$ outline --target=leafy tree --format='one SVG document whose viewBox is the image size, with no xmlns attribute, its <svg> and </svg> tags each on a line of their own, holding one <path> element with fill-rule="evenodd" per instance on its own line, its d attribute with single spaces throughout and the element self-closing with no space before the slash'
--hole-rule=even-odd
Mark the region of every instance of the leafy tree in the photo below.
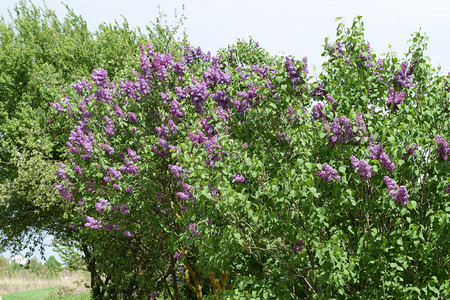
<svg viewBox="0 0 450 300">
<path fill-rule="evenodd" d="M 47 267 L 50 273 L 54 273 L 53 274 L 62 270 L 62 265 L 52 254 L 46 261 L 44 265 Z"/>
<path fill-rule="evenodd" d="M 21 0 L 10 14 L 9 21 L 2 17 L 0 21 L 0 192 L 0 249 L 11 248 L 14 252 L 26 247 L 34 248 L 39 246 L 46 235 L 51 234 L 64 241 L 74 241 L 83 251 L 83 257 L 95 273 L 95 262 L 89 260 L 91 248 L 90 241 L 77 239 L 68 230 L 65 224 L 71 220 L 67 211 L 68 205 L 60 199 L 57 192 L 54 188 L 57 181 L 55 170 L 58 162 L 66 159 L 64 146 L 71 128 L 60 119 L 51 114 L 49 103 L 64 99 L 71 84 L 75 83 L 78 79 L 89 75 L 93 69 L 102 66 L 108 68 L 111 78 L 123 78 L 132 74 L 131 70 L 138 67 L 139 45 L 150 43 L 161 46 L 161 50 L 173 50 L 174 53 L 186 43 L 186 36 L 179 38 L 175 36 L 185 17 L 180 17 L 175 25 L 168 25 L 163 14 L 145 31 L 130 29 L 126 19 L 122 23 L 102 24 L 95 33 L 89 31 L 83 18 L 67 7 L 67 15 L 63 20 L 59 20 L 50 8 L 34 6 L 30 1 Z"/>
<path fill-rule="evenodd" d="M 325 44 L 323 71 L 314 82 L 308 74 L 307 59 L 271 57 L 255 42 L 240 42 L 215 57 L 188 46 L 183 57 L 159 52 L 150 45 L 141 47 L 141 70 L 115 84 L 106 69 L 95 69 L 90 80 L 80 81 L 69 94 L 69 103 L 52 103 L 58 118 L 73 127 L 67 145 L 71 164 L 61 163 L 58 168 L 59 183 L 56 188 L 67 202 L 72 235 L 89 241 L 92 257 L 99 260 L 107 256 L 109 261 L 96 265 L 103 293 L 93 293 L 99 297 L 156 297 L 160 294 L 177 300 L 189 292 L 180 289 L 177 278 L 181 278 L 198 299 L 205 297 L 293 299 L 368 298 L 448 298 L 449 200 L 449 79 L 433 69 L 424 53 L 427 38 L 418 33 L 413 35 L 409 52 L 400 60 L 392 53 L 379 60 L 365 39 L 363 23 L 358 17 L 348 29 L 342 23 L 338 26 L 336 42 Z M 183 264 L 183 274 L 177 274 L 179 264 Z"/>
</svg>

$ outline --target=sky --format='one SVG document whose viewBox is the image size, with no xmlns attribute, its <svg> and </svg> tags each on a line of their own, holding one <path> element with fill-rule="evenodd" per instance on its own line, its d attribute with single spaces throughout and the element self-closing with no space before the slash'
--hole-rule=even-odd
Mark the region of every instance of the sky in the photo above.
<svg viewBox="0 0 450 300">
<path fill-rule="evenodd" d="M 365 37 L 379 58 L 382 53 L 394 50 L 401 59 L 408 48 L 408 41 L 413 33 L 419 31 L 429 36 L 428 49 L 426 53 L 431 59 L 433 65 L 442 67 L 442 73 L 447 74 L 450 70 L 450 19 L 448 15 L 450 8 L 450 1 L 444 0 L 318 0 L 186 0 L 64 0 L 45 0 L 47 7 L 55 11 L 61 19 L 67 13 L 62 1 L 86 20 L 90 30 L 95 31 L 100 23 L 111 23 L 115 20 L 121 21 L 126 18 L 130 26 L 144 28 L 157 18 L 159 9 L 167 14 L 169 22 L 174 22 L 174 11 L 181 13 L 184 4 L 185 26 L 188 38 L 193 46 L 201 46 L 202 50 L 214 53 L 220 48 L 236 42 L 238 38 L 246 39 L 250 36 L 271 54 L 290 55 L 300 59 L 306 56 L 313 75 L 313 65 L 319 70 L 323 61 L 322 54 L 325 37 L 334 40 L 338 23 L 334 20 L 339 16 L 349 27 L 356 16 L 362 16 L 365 26 Z M 8 19 L 8 10 L 13 8 L 17 0 L 1 0 L 0 15 Z M 35 5 L 42 6 L 43 0 L 34 0 Z M 54 254 L 49 247 L 45 257 Z"/>
</svg>

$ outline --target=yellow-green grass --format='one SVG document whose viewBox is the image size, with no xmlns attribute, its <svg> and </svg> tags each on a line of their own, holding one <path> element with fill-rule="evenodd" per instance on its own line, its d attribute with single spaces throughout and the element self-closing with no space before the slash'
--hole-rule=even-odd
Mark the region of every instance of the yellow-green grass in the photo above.
<svg viewBox="0 0 450 300">
<path fill-rule="evenodd" d="M 0 295 L 2 295 L 33 290 L 40 290 L 50 288 L 55 288 L 64 287 L 71 290 L 75 293 L 87 292 L 87 288 L 84 286 L 88 281 L 89 275 L 85 272 L 78 271 L 74 272 L 67 271 L 59 272 L 56 276 L 49 278 L 44 278 L 37 276 L 37 275 L 26 270 L 20 270 L 10 275 L 0 275 Z M 27 298 L 31 300 L 35 298 Z"/>
</svg>

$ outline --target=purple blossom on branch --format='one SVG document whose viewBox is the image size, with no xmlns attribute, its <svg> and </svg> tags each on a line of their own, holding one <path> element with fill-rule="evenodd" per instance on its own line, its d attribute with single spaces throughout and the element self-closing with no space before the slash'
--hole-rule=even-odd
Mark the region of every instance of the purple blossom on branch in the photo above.
<svg viewBox="0 0 450 300">
<path fill-rule="evenodd" d="M 367 163 L 364 159 L 358 159 L 354 156 L 352 155 L 350 158 L 350 160 L 354 169 L 357 171 L 358 171 L 362 181 L 365 181 L 366 179 L 371 177 L 375 175 L 373 171 L 372 170 L 372 166 Z"/>
<path fill-rule="evenodd" d="M 238 174 L 234 174 L 232 175 L 233 181 L 234 182 L 247 183 L 247 179 L 243 176 Z"/>
<path fill-rule="evenodd" d="M 438 153 L 437 158 L 439 159 L 443 159 L 444 161 L 448 160 L 448 156 L 450 155 L 450 148 L 448 142 L 442 137 L 438 135 L 436 135 L 435 138 L 436 142 L 439 147 L 435 150 Z"/>
<path fill-rule="evenodd" d="M 325 162 L 322 166 L 322 170 L 317 171 L 317 175 L 326 181 L 330 183 L 331 183 L 333 179 L 335 179 L 340 182 L 341 178 L 338 174 L 337 176 L 337 171 L 331 167 L 331 166 L 326 163 Z"/>
<path fill-rule="evenodd" d="M 102 227 L 101 222 L 89 216 L 86 216 L 86 221 L 88 222 L 83 225 L 86 227 L 88 227 L 92 229 L 98 229 Z"/>
</svg>

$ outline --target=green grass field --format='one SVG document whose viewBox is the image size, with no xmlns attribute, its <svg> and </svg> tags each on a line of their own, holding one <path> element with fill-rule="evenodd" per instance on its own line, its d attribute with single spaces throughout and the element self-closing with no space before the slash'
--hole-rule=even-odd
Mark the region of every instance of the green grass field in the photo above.
<svg viewBox="0 0 450 300">
<path fill-rule="evenodd" d="M 63 297 L 57 297 L 52 295 L 57 292 L 58 288 L 54 287 L 42 289 L 36 289 L 28 291 L 12 293 L 4 295 L 1 295 L 2 299 L 3 300 L 54 300 L 58 299 L 71 300 L 91 300 L 89 291 L 84 293 Z"/>
</svg>

